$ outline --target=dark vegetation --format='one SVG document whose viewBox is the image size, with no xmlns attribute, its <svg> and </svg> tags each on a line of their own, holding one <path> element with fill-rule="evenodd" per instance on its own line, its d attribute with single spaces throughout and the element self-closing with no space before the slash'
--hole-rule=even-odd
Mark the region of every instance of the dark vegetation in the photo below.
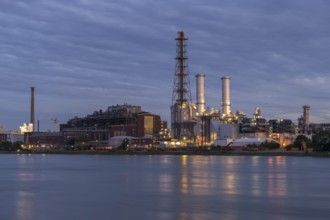
<svg viewBox="0 0 330 220">
<path fill-rule="evenodd" d="M 243 150 L 248 151 L 255 151 L 259 150 L 257 151 L 266 150 L 273 150 L 278 149 L 280 148 L 280 144 L 274 141 L 266 141 L 259 145 L 254 144 L 250 144 L 246 146 Z"/>
<path fill-rule="evenodd" d="M 321 131 L 312 136 L 312 139 L 311 143 L 315 151 L 330 151 L 330 131 Z"/>
<path fill-rule="evenodd" d="M 21 149 L 21 145 L 24 143 L 20 142 L 16 142 L 12 143 L 13 142 L 4 141 L 6 142 L 0 142 L 0 151 L 18 151 L 16 150 Z"/>
<path fill-rule="evenodd" d="M 294 142 L 286 147 L 287 150 L 290 150 L 294 148 L 298 150 L 308 150 L 306 149 L 311 148 L 315 151 L 330 151 L 330 131 L 326 130 L 324 131 L 320 131 L 313 135 L 311 140 L 304 135 L 298 135 Z"/>
<path fill-rule="evenodd" d="M 306 148 L 310 148 L 312 147 L 311 140 L 304 135 L 298 135 L 292 144 L 289 145 L 285 147 L 287 151 L 288 150 L 296 149 L 302 151 L 300 150 L 304 150 L 304 146 L 305 144 Z"/>
</svg>

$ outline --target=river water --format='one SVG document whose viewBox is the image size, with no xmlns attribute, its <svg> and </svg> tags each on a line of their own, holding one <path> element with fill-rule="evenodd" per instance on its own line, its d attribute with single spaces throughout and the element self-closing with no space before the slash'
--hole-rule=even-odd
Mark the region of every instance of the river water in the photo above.
<svg viewBox="0 0 330 220">
<path fill-rule="evenodd" d="M 330 159 L 323 158 L 272 156 L 170 156 L 164 155 L 136 156 L 80 155 L 9 155 L 1 154 L 0 159 L 0 220 L 69 220 L 138 219 L 177 219 L 181 220 L 200 219 L 303 219 L 329 219 L 330 213 Z"/>
</svg>

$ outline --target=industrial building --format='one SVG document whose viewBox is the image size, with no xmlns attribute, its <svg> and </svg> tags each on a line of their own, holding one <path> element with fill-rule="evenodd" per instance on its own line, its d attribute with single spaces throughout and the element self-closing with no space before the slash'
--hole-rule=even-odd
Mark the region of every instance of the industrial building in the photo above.
<svg viewBox="0 0 330 220">
<path fill-rule="evenodd" d="M 31 87 L 31 96 L 30 123 L 20 126 L 21 139 L 24 143 L 26 148 L 34 148 L 38 149 L 47 148 L 62 148 L 66 146 L 74 147 L 75 146 L 79 146 L 79 148 L 87 148 L 91 147 L 98 148 L 109 146 L 110 140 L 113 137 L 130 137 L 134 138 L 135 143 L 149 143 L 159 143 L 163 139 L 168 140 L 169 136 L 169 132 L 166 121 L 161 121 L 160 116 L 148 112 L 142 111 L 142 107 L 127 104 L 110 106 L 105 111 L 101 110 L 95 111 L 91 114 L 84 117 L 75 117 L 71 119 L 66 123 L 60 125 L 60 132 L 39 132 L 39 125 L 36 133 L 35 125 L 34 98 L 35 87 Z M 2 135 L 0 140 L 8 140 L 9 135 Z"/>
<path fill-rule="evenodd" d="M 160 117 L 161 116 L 142 111 L 141 107 L 128 104 L 109 106 L 105 111 L 101 110 L 97 111 L 85 117 L 75 117 L 71 119 L 65 124 L 60 124 L 60 131 L 63 132 L 65 142 L 72 144 L 82 139 L 86 139 L 86 141 L 92 142 L 100 144 L 105 144 L 111 137 L 118 136 L 143 137 L 154 137 L 161 138 L 161 134 L 165 134 L 167 130 L 167 122 L 162 122 Z"/>
<path fill-rule="evenodd" d="M 206 75 L 202 73 L 195 74 L 196 82 L 196 104 L 192 103 L 191 98 L 187 58 L 187 39 L 184 32 L 178 32 L 176 40 L 177 42 L 176 68 L 174 81 L 171 110 L 171 134 L 173 139 L 182 142 L 181 146 L 185 146 L 190 142 L 197 146 L 210 145 L 218 145 L 225 146 L 240 138 L 244 138 L 247 142 L 246 138 L 263 138 L 264 139 L 271 138 L 279 142 L 284 146 L 292 142 L 293 136 L 296 132 L 295 127 L 291 120 L 285 119 L 273 119 L 268 121 L 261 116 L 261 111 L 258 107 L 251 118 L 247 117 L 245 113 L 238 111 L 232 113 L 231 105 L 230 88 L 231 77 L 226 75 L 221 78 L 222 94 L 218 96 L 223 98 L 219 109 L 211 109 L 206 107 L 205 96 L 205 79 Z M 305 129 L 308 129 L 309 123 L 307 119 L 309 115 L 307 106 L 304 116 L 305 120 Z"/>
<path fill-rule="evenodd" d="M 301 134 L 305 134 L 306 136 L 310 136 L 320 131 L 329 130 L 330 130 L 330 123 L 311 123 L 309 118 L 310 116 L 310 106 L 308 105 L 304 105 L 303 108 L 303 112 L 302 116 L 298 118 L 298 132 Z"/>
<path fill-rule="evenodd" d="M 285 119 L 273 119 L 268 121 L 270 131 L 268 132 L 271 133 L 292 133 L 290 134 L 296 133 L 296 127 L 292 121 L 293 120 Z"/>
<path fill-rule="evenodd" d="M 65 146 L 63 134 L 60 132 L 28 132 L 24 134 L 24 139 L 25 147 L 28 148 L 57 148 Z"/>
<path fill-rule="evenodd" d="M 5 142 L 7 142 L 7 134 L 0 133 L 0 143 Z"/>
<path fill-rule="evenodd" d="M 7 132 L 1 133 L 0 134 L 0 143 L 3 142 L 7 142 L 16 143 L 18 142 L 23 143 L 24 141 L 24 136 L 23 134 L 12 131 Z"/>
<path fill-rule="evenodd" d="M 310 135 L 321 130 L 330 130 L 330 123 L 319 124 L 310 122 L 310 105 L 303 105 L 303 114 L 298 120 L 298 127 L 289 119 L 275 119 L 267 120 L 261 116 L 261 109 L 257 107 L 251 118 L 241 111 L 232 112 L 230 89 L 231 77 L 227 75 L 219 76 L 221 86 L 218 106 L 214 108 L 206 107 L 205 90 L 205 73 L 199 73 L 195 75 L 196 83 L 196 100 L 194 104 L 191 97 L 187 50 L 187 38 L 184 32 L 180 30 L 175 38 L 176 42 L 175 71 L 171 105 L 170 109 L 171 115 L 171 129 L 167 129 L 167 121 L 161 121 L 160 116 L 142 110 L 140 106 L 135 106 L 127 104 L 111 106 L 104 110 L 98 110 L 84 117 L 74 117 L 64 124 L 60 124 L 60 132 L 56 133 L 46 132 L 39 132 L 39 122 L 37 128 L 35 124 L 34 105 L 35 87 L 31 87 L 31 112 L 29 124 L 23 124 L 20 128 L 20 133 L 25 133 L 24 140 L 27 145 L 36 146 L 73 145 L 86 143 L 96 146 L 105 146 L 109 144 L 111 138 L 119 140 L 129 138 L 131 146 L 159 145 L 161 139 L 170 142 L 175 142 L 177 146 L 196 145 L 194 146 L 215 145 L 226 146 L 242 138 L 248 142 L 256 138 L 263 139 L 272 138 L 284 146 L 292 142 L 296 134 Z M 8 135 L 0 135 L 0 140 L 8 140 Z M 15 140 L 13 135 L 9 139 Z"/>
</svg>

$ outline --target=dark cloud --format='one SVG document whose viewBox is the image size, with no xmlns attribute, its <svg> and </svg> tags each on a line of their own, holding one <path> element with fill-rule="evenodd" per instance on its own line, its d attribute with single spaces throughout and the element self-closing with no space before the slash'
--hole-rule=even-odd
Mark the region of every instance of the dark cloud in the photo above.
<svg viewBox="0 0 330 220">
<path fill-rule="evenodd" d="M 326 101 L 329 96 L 329 73 L 330 29 L 328 28 L 330 3 L 324 0 L 307 1 L 303 0 L 279 0 L 272 3 L 260 0 L 223 1 L 179 0 L 160 1 L 142 0 L 137 1 L 129 0 L 98 1 L 86 0 L 43 0 L 17 1 L 3 0 L 0 4 L 0 97 L 2 101 L 0 123 L 7 129 L 17 129 L 22 122 L 29 122 L 29 86 L 36 86 L 36 101 L 37 117 L 41 122 L 41 128 L 47 129 L 52 127 L 50 119 L 56 116 L 63 122 L 76 115 L 82 116 L 114 104 L 129 103 L 142 106 L 145 110 L 160 114 L 164 119 L 169 120 L 175 64 L 175 37 L 177 31 L 184 30 L 189 38 L 188 45 L 189 66 L 192 96 L 195 100 L 195 74 L 201 72 L 206 74 L 206 97 L 207 105 L 214 108 L 219 108 L 221 104 L 221 76 L 228 75 L 232 77 L 232 102 L 233 110 L 240 109 L 250 115 L 257 106 L 261 107 L 263 115 L 269 118 L 281 117 L 295 120 L 302 113 L 302 105 L 310 103 L 312 120 L 321 122 L 330 121 L 329 105 Z"/>
</svg>

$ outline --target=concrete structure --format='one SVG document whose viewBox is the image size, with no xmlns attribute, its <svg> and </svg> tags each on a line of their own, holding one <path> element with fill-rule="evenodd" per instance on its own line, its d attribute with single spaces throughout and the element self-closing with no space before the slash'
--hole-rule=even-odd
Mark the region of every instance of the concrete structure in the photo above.
<svg viewBox="0 0 330 220">
<path fill-rule="evenodd" d="M 71 128 L 69 129 L 65 129 L 62 131 L 64 140 L 64 144 L 68 146 L 81 145 L 92 143 L 92 145 L 97 145 L 97 143 L 107 142 L 109 140 L 110 136 L 110 131 L 108 130 L 100 129 L 90 130 L 82 128 Z"/>
<path fill-rule="evenodd" d="M 9 132 L 1 133 L 0 134 L 0 142 L 8 142 L 15 143 L 19 142 L 23 143 L 24 141 L 24 134 L 22 134 L 12 131 L 7 131 Z"/>
<path fill-rule="evenodd" d="M 178 32 L 176 40 L 177 42 L 176 69 L 172 96 L 171 115 L 171 133 L 173 138 L 180 140 L 192 142 L 194 139 L 194 125 L 196 124 L 195 119 L 195 107 L 192 103 L 191 98 L 190 85 L 188 68 L 187 59 L 186 42 L 187 38 L 185 36 L 184 32 Z"/>
<path fill-rule="evenodd" d="M 269 124 L 265 118 L 259 117 L 258 118 L 254 117 L 252 118 L 245 118 L 241 120 L 240 125 L 240 133 L 252 133 L 252 134 L 256 133 L 260 133 L 260 132 L 264 133 L 268 133 L 269 131 Z"/>
<path fill-rule="evenodd" d="M 303 111 L 304 127 L 304 134 L 307 134 L 309 130 L 310 120 L 309 121 L 310 110 L 310 106 L 308 105 L 304 105 L 303 107 Z"/>
<path fill-rule="evenodd" d="M 204 90 L 205 86 L 204 87 L 205 75 L 203 74 L 197 74 L 195 75 L 196 79 L 196 97 L 197 103 L 196 101 L 197 113 L 199 114 L 203 113 L 205 110 L 205 94 Z"/>
<path fill-rule="evenodd" d="M 24 136 L 24 143 L 27 148 L 55 148 L 60 147 L 65 145 L 64 141 L 64 137 L 62 133 L 60 132 L 33 132 L 29 133 L 25 133 Z"/>
<path fill-rule="evenodd" d="M 310 121 L 310 106 L 308 105 L 304 105 L 303 108 L 303 114 L 302 116 L 298 118 L 298 133 L 303 134 L 310 134 L 316 131 L 315 126 L 316 125 L 311 126 Z"/>
<path fill-rule="evenodd" d="M 170 135 L 169 130 L 167 125 L 167 121 L 161 121 L 160 128 L 160 137 L 163 138 L 170 138 Z"/>
<path fill-rule="evenodd" d="M 231 110 L 230 95 L 230 80 L 231 78 L 227 76 L 225 76 L 221 78 L 222 82 L 222 112 L 224 115 L 228 115 L 231 114 Z"/>
<path fill-rule="evenodd" d="M 215 145 L 223 146 L 227 146 L 229 144 L 234 140 L 240 137 L 239 134 L 239 125 L 237 124 L 225 124 L 220 121 L 218 121 L 216 125 L 216 122 L 213 122 L 217 130 L 217 134 L 215 142 L 214 141 Z"/>
<path fill-rule="evenodd" d="M 330 123 L 310 123 L 309 125 L 309 129 L 307 134 L 304 135 L 311 137 L 312 135 L 321 131 L 330 131 Z M 302 134 L 304 134 L 303 132 Z"/>
<path fill-rule="evenodd" d="M 295 127 L 292 121 L 288 119 L 272 119 L 268 121 L 269 126 L 270 130 L 270 133 L 288 133 L 292 134 L 295 133 Z"/>
<path fill-rule="evenodd" d="M 7 134 L 1 133 L 0 134 L 0 143 L 5 142 L 9 141 L 7 139 Z"/>
<path fill-rule="evenodd" d="M 161 129 L 161 120 L 159 115 L 155 115 L 150 113 L 144 112 L 143 113 L 139 113 L 137 116 L 137 133 L 136 137 L 141 137 L 150 136 L 152 137 L 160 133 Z"/>
</svg>

